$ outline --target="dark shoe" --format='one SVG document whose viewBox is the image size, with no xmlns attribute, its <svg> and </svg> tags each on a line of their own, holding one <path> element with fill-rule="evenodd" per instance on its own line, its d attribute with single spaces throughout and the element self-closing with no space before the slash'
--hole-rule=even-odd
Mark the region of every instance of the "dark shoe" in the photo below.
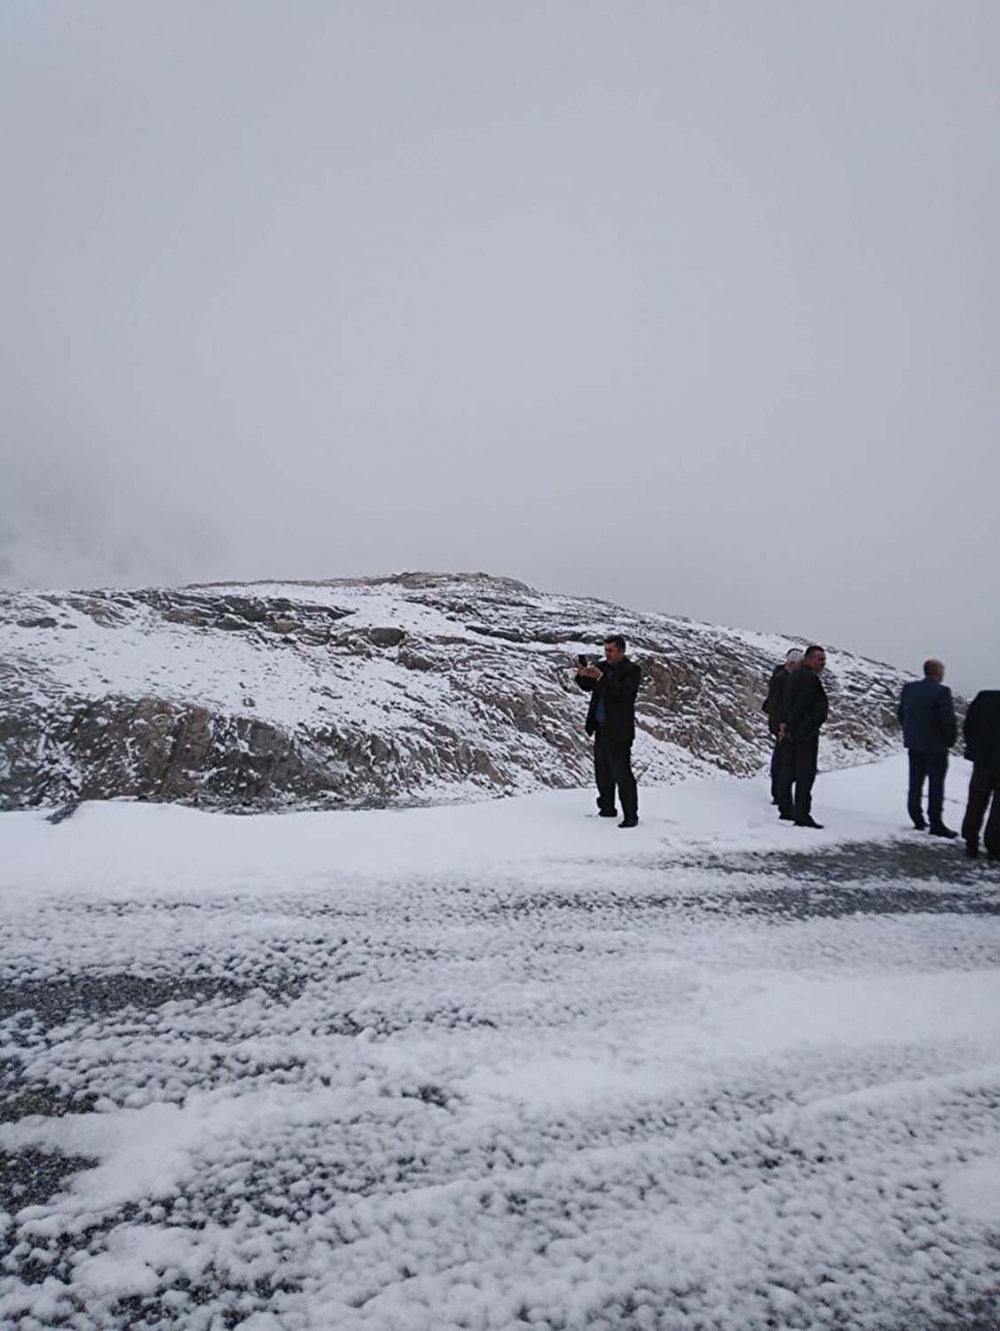
<svg viewBox="0 0 1000 1331">
<path fill-rule="evenodd" d="M 979 847 L 977 843 L 967 841 L 965 851 L 967 858 L 972 859 L 978 858 L 979 854 Z"/>
<path fill-rule="evenodd" d="M 819 830 L 823 830 L 823 825 L 819 824 L 811 816 L 804 820 L 795 820 L 795 826 L 805 828 Z"/>
<path fill-rule="evenodd" d="M 624 819 L 619 824 L 619 828 L 627 829 L 636 827 L 638 824 L 638 818 L 632 818 L 628 819 Z"/>
<path fill-rule="evenodd" d="M 618 816 L 617 810 L 611 809 L 613 810 L 600 810 L 598 816 L 606 818 L 617 818 Z"/>
<path fill-rule="evenodd" d="M 957 838 L 959 834 L 955 831 L 942 824 L 930 827 L 930 835 L 949 839 L 953 839 Z"/>
<path fill-rule="evenodd" d="M 993 862 L 1000 862 L 1000 851 L 987 850 L 986 855 L 987 859 Z"/>
<path fill-rule="evenodd" d="M 915 830 L 920 831 L 927 831 L 927 823 L 923 821 L 917 822 L 915 821 L 913 825 Z"/>
<path fill-rule="evenodd" d="M 794 821 L 794 817 L 793 813 L 789 812 L 781 812 L 779 815 L 779 819 L 785 821 Z"/>
</svg>

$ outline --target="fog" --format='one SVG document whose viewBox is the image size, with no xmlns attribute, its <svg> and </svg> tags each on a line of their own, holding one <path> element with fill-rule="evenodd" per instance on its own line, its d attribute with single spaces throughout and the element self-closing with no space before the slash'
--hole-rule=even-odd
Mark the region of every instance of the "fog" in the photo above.
<svg viewBox="0 0 1000 1331">
<path fill-rule="evenodd" d="M 988 3 L 669 3 L 304 2 L 7 3 L 0 10 L 0 581 L 9 586 L 127 584 L 232 578 L 345 576 L 421 568 L 501 572 L 538 586 L 847 646 L 915 669 L 927 654 L 944 657 L 957 688 L 1000 687 L 1000 561 L 998 555 L 1000 380 L 1000 5 Z"/>
</svg>

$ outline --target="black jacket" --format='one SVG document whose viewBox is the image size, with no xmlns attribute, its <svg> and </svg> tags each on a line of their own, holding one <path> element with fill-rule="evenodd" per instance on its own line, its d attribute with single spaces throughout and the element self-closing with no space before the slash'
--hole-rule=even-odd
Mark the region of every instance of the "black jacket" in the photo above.
<svg viewBox="0 0 1000 1331">
<path fill-rule="evenodd" d="M 939 681 L 927 678 L 909 682 L 903 686 L 898 709 L 898 717 L 902 727 L 905 747 L 916 752 L 946 754 L 957 740 L 957 727 L 951 690 Z"/>
<path fill-rule="evenodd" d="M 803 662 L 792 674 L 783 696 L 781 714 L 781 719 L 787 727 L 787 738 L 796 742 L 815 740 L 828 715 L 828 703 L 827 696 L 819 675 Z"/>
<path fill-rule="evenodd" d="M 635 730 L 635 701 L 641 681 L 641 669 L 626 656 L 612 671 L 606 661 L 598 663 L 603 678 L 599 681 L 586 677 L 577 677 L 577 684 L 585 692 L 592 693 L 586 721 L 586 734 L 593 735 L 597 728 L 596 713 L 599 699 L 603 694 L 606 710 L 605 735 L 614 742 L 631 744 L 634 740 Z"/>
<path fill-rule="evenodd" d="M 791 677 L 797 672 L 789 670 L 785 664 L 780 664 L 773 671 L 770 678 L 767 695 L 761 709 L 767 714 L 769 729 L 772 735 L 777 736 L 780 722 L 784 694 Z"/>
<path fill-rule="evenodd" d="M 994 775 L 1000 776 L 1000 690 L 980 691 L 970 704 L 963 726 L 963 733 L 966 747 L 964 755 L 978 766 L 984 767 Z"/>
</svg>

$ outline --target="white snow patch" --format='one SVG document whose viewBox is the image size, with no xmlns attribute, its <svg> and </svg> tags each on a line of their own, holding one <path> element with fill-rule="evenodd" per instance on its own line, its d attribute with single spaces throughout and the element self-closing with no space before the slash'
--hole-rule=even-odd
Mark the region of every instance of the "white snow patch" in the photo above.
<svg viewBox="0 0 1000 1331">
<path fill-rule="evenodd" d="M 944 1191 L 949 1206 L 959 1216 L 1000 1227 L 1000 1158 L 983 1160 L 962 1170 L 957 1171 L 945 1180 Z"/>
</svg>

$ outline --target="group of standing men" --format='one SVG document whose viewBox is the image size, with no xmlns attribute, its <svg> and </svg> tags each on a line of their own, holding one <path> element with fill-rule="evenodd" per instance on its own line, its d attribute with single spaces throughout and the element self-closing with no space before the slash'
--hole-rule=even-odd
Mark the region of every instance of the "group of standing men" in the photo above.
<svg viewBox="0 0 1000 1331">
<path fill-rule="evenodd" d="M 776 740 L 772 769 L 772 790 L 782 816 L 807 829 L 821 827 L 811 816 L 811 793 L 817 770 L 819 735 L 828 713 L 827 697 L 819 676 L 827 663 L 824 648 L 813 644 L 805 652 L 791 651 L 785 664 L 774 672 L 766 706 Z M 610 634 L 604 642 L 604 661 L 592 662 L 585 656 L 578 657 L 576 684 L 591 697 L 586 720 L 586 734 L 593 737 L 598 812 L 600 817 L 617 818 L 616 790 L 621 807 L 621 829 L 638 826 L 638 789 L 631 765 L 631 751 L 635 733 L 635 704 L 641 681 L 641 669 L 627 657 L 624 637 Z"/>
<path fill-rule="evenodd" d="M 826 654 L 823 647 L 813 644 L 803 652 L 795 648 L 788 652 L 785 662 L 773 671 L 763 709 L 768 714 L 769 728 L 775 740 L 771 763 L 771 800 L 778 806 L 780 819 L 793 822 L 796 826 L 819 830 L 822 826 L 812 818 L 812 791 L 818 768 L 818 748 L 820 731 L 828 716 L 828 699 L 820 677 L 826 665 Z"/>
<path fill-rule="evenodd" d="M 764 706 L 774 743 L 771 765 L 771 793 L 781 819 L 812 830 L 822 827 L 812 818 L 812 792 L 817 773 L 819 736 L 828 716 L 828 701 L 821 677 L 827 661 L 824 647 L 814 644 L 801 651 L 794 648 L 772 674 Z M 627 657 L 625 639 L 616 633 L 605 638 L 603 662 L 579 656 L 575 682 L 590 697 L 585 730 L 593 738 L 598 811 L 601 817 L 617 818 L 616 793 L 621 807 L 621 829 L 638 826 L 638 792 L 630 761 L 635 732 L 635 704 L 641 681 L 641 668 Z M 897 711 L 909 757 L 908 810 L 915 828 L 949 840 L 960 835 L 943 823 L 944 791 L 949 755 L 958 738 L 958 728 L 951 691 L 944 683 L 945 667 L 939 660 L 926 660 L 922 679 L 904 684 Z M 970 859 L 977 857 L 984 820 L 986 854 L 1000 861 L 1000 690 L 980 692 L 969 707 L 963 726 L 965 756 L 974 763 L 962 833 Z M 928 785 L 927 819 L 923 811 L 923 790 Z"/>
<path fill-rule="evenodd" d="M 771 768 L 772 801 L 779 807 L 779 817 L 802 827 L 820 827 L 811 817 L 811 793 L 816 774 L 819 730 L 828 716 L 827 698 L 819 677 L 827 660 L 822 648 L 810 645 L 805 652 L 790 650 L 784 663 L 773 671 L 764 707 L 774 741 Z M 908 811 L 915 829 L 952 840 L 960 835 L 944 823 L 944 790 L 950 752 L 958 739 L 958 727 L 951 690 L 944 684 L 945 667 L 941 661 L 931 658 L 924 663 L 923 678 L 903 685 L 897 711 L 909 760 Z M 966 756 L 973 764 L 966 811 L 961 831 L 969 858 L 977 858 L 985 820 L 984 844 L 988 858 L 1000 860 L 1000 689 L 979 692 L 969 707 L 963 726 Z M 927 818 L 922 810 L 925 784 L 927 788 Z"/>
</svg>

